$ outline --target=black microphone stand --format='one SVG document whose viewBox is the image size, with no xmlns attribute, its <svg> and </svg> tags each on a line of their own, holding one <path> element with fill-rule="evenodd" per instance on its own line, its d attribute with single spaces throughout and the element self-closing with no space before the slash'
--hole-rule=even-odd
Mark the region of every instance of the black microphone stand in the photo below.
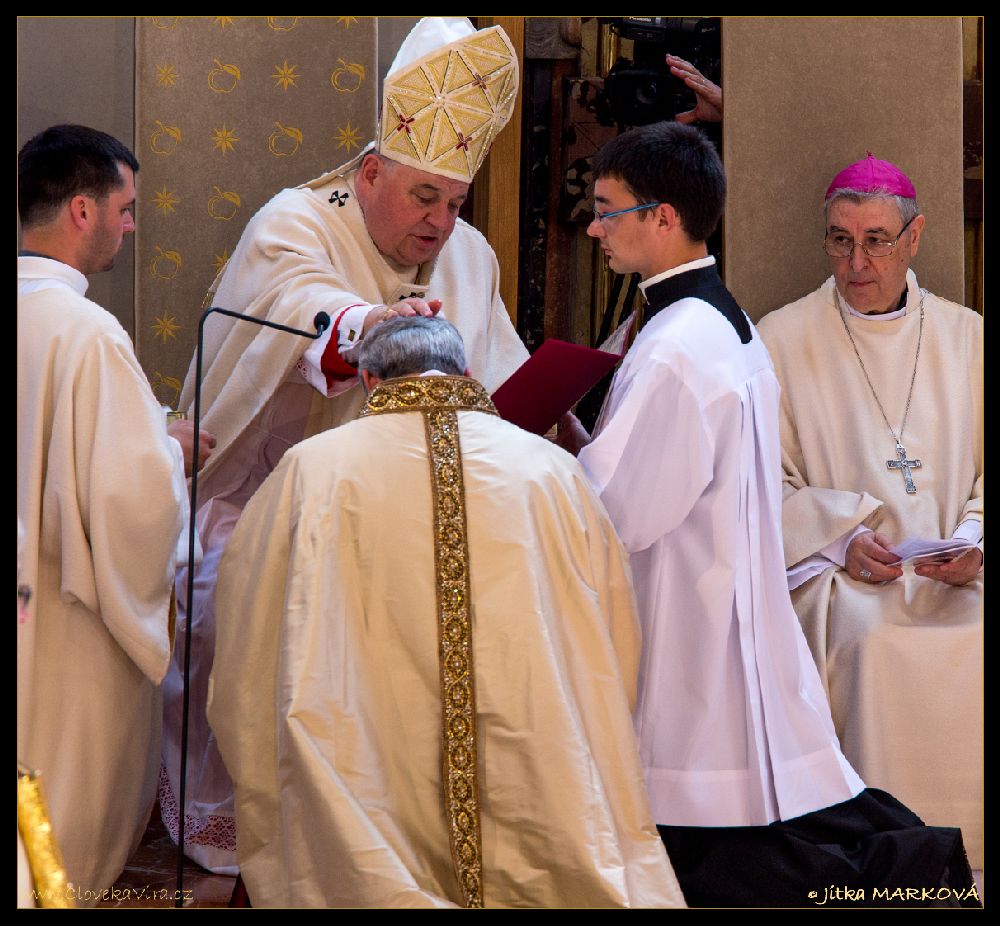
<svg viewBox="0 0 1000 926">
<path fill-rule="evenodd" d="M 315 334 L 234 311 L 212 306 L 202 314 L 199 324 L 195 366 L 194 439 L 190 496 L 190 512 L 188 546 L 188 568 L 186 592 L 185 646 L 184 650 L 181 747 L 179 790 L 178 846 L 175 907 L 183 907 L 183 889 L 188 735 L 189 721 L 189 686 L 195 566 L 195 537 L 199 459 L 199 440 L 201 416 L 202 362 L 205 324 L 210 314 L 216 313 L 313 340 L 317 340 L 330 325 L 330 316 L 325 312 L 318 312 L 313 321 Z"/>
</svg>

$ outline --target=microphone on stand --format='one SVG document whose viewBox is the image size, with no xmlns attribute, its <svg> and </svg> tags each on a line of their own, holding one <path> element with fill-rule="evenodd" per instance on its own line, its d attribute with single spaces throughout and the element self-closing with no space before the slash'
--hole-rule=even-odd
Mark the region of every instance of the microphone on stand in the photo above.
<svg viewBox="0 0 1000 926">
<path fill-rule="evenodd" d="M 202 364 L 205 324 L 211 314 L 216 313 L 313 340 L 318 340 L 331 324 L 330 315 L 324 311 L 317 312 L 313 320 L 315 333 L 276 323 L 250 315 L 213 306 L 204 311 L 199 322 L 195 371 L 195 394 L 193 424 L 195 437 L 194 442 L 191 480 L 187 586 L 186 590 L 187 606 L 185 624 L 186 634 L 183 667 L 183 685 L 180 778 L 179 782 L 178 849 L 175 906 L 182 907 L 185 833 L 186 787 L 189 716 L 189 692 L 191 645 L 195 568 L 195 531 L 197 507 L 197 491 L 199 460 L 198 456 L 201 410 Z"/>
<path fill-rule="evenodd" d="M 331 321 L 329 314 L 323 311 L 319 311 L 314 317 L 313 324 L 316 330 L 316 335 L 302 333 L 307 337 L 315 339 L 330 327 Z"/>
</svg>

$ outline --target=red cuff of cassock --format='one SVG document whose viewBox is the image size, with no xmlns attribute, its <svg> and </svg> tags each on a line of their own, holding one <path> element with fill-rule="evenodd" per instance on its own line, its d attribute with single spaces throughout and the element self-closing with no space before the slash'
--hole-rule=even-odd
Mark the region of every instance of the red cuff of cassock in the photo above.
<svg viewBox="0 0 1000 926">
<path fill-rule="evenodd" d="M 343 359 L 339 351 L 339 325 L 346 312 L 365 303 L 360 303 L 346 307 L 337 317 L 333 323 L 331 336 L 322 356 L 320 366 L 321 370 L 326 377 L 328 387 L 357 375 L 357 368 Z"/>
</svg>

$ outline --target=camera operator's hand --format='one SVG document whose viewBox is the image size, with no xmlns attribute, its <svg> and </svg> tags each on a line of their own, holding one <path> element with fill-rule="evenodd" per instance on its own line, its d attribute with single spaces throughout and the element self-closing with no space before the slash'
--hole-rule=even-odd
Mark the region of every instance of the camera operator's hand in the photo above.
<svg viewBox="0 0 1000 926">
<path fill-rule="evenodd" d="M 703 76 L 692 64 L 681 58 L 667 54 L 666 61 L 672 74 L 682 80 L 695 93 L 697 102 L 693 110 L 677 114 L 676 121 L 681 123 L 688 124 L 698 121 L 711 122 L 721 122 L 723 113 L 722 91 L 720 87 Z"/>
</svg>

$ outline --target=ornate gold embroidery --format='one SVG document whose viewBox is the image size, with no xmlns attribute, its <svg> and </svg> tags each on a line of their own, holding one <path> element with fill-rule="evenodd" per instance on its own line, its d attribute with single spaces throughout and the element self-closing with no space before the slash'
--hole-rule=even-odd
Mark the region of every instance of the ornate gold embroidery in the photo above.
<svg viewBox="0 0 1000 926">
<path fill-rule="evenodd" d="M 435 503 L 434 519 L 436 580 L 438 599 L 440 679 L 442 696 L 444 802 L 449 828 L 453 861 L 467 907 L 483 907 L 475 690 L 466 520 L 457 412 L 451 408 L 423 411 Z M 413 393 L 407 390 L 406 399 L 413 401 Z"/>
<path fill-rule="evenodd" d="M 67 881 L 61 856 L 53 836 L 43 789 L 38 774 L 24 769 L 19 764 L 17 780 L 18 800 L 18 827 L 25 847 L 39 905 L 43 907 L 70 908 L 74 906 L 71 897 L 72 888 Z"/>
<path fill-rule="evenodd" d="M 432 376 L 420 378 L 404 378 L 385 381 L 376 386 L 359 413 L 359 417 L 388 412 L 430 411 L 445 408 L 460 410 L 474 410 L 497 415 L 496 409 L 482 385 L 468 377 L 456 376 Z"/>
<path fill-rule="evenodd" d="M 376 387 L 359 416 L 420 410 L 424 417 L 434 503 L 434 536 L 439 639 L 439 658 L 442 712 L 443 791 L 453 862 L 466 907 L 483 907 L 483 883 L 481 833 L 479 811 L 478 758 L 469 561 L 463 476 L 457 410 L 477 410 L 496 415 L 496 411 L 481 385 L 464 377 L 432 377 L 389 381 Z"/>
</svg>

